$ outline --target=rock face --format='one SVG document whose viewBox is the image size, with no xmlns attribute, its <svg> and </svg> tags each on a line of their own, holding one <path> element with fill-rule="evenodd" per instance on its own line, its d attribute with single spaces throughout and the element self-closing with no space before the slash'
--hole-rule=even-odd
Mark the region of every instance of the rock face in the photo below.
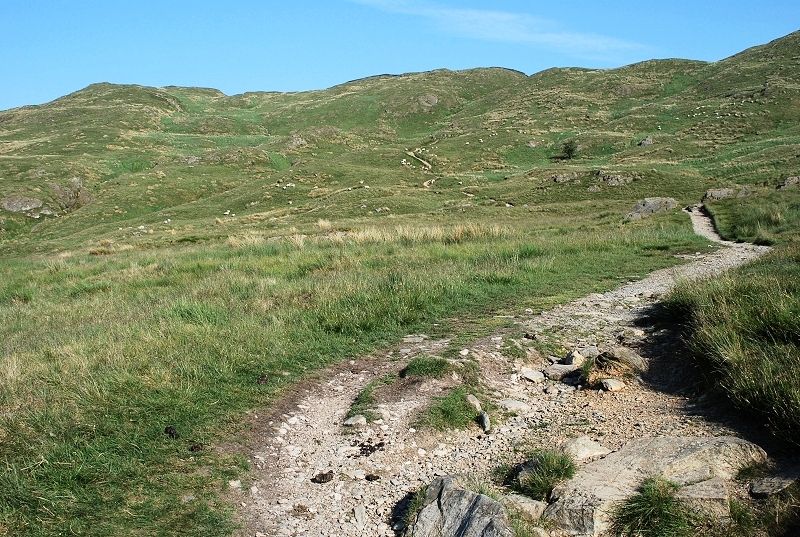
<svg viewBox="0 0 800 537">
<path fill-rule="evenodd" d="M 630 220 L 638 220 L 652 215 L 657 213 L 669 211 L 677 207 L 679 203 L 674 198 L 664 197 L 652 197 L 639 200 L 632 210 L 625 217 Z"/>
<path fill-rule="evenodd" d="M 406 532 L 406 537 L 435 537 L 448 536 L 471 537 L 512 537 L 513 533 L 511 529 L 503 506 L 487 496 L 475 493 L 459 486 L 453 476 L 438 477 L 429 485 L 424 502 L 413 523 Z"/>
<path fill-rule="evenodd" d="M 571 479 L 555 488 L 551 497 L 552 502 L 544 514 L 570 536 L 599 536 L 608 530 L 610 513 L 616 503 L 631 496 L 646 477 L 662 476 L 684 487 L 680 493 L 694 505 L 709 508 L 715 512 L 727 505 L 726 482 L 731 480 L 739 469 L 748 465 L 767 461 L 766 453 L 756 445 L 735 437 L 658 437 L 633 440 L 618 451 L 585 466 Z"/>
</svg>

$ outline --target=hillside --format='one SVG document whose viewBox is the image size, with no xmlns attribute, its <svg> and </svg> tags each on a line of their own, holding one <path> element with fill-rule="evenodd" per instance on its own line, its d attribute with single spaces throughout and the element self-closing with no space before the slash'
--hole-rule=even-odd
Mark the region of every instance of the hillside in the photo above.
<svg viewBox="0 0 800 537">
<path fill-rule="evenodd" d="M 687 218 L 677 210 L 634 221 L 623 218 L 639 198 L 673 196 L 681 206 L 698 203 L 708 189 L 734 187 L 748 196 L 711 205 L 723 236 L 796 249 L 799 188 L 774 188 L 800 169 L 800 32 L 714 63 L 685 60 L 653 60 L 611 70 L 553 68 L 530 76 L 500 68 L 374 76 L 318 91 L 294 93 L 256 92 L 228 96 L 214 89 L 95 84 L 46 104 L 0 111 L 0 458 L 7 470 L 0 478 L 0 535 L 228 535 L 233 529 L 232 504 L 225 498 L 226 482 L 241 476 L 248 466 L 228 446 L 243 434 L 243 417 L 255 415 L 320 368 L 385 348 L 409 333 L 456 336 L 453 346 L 490 333 L 527 309 L 538 311 L 604 290 L 719 247 L 694 234 Z M 578 143 L 574 159 L 561 155 L 567 140 Z"/>
</svg>

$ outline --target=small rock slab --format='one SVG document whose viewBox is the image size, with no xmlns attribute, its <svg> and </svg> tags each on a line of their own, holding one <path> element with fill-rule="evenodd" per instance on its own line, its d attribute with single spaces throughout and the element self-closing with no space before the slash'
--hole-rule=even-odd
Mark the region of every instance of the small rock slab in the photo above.
<svg viewBox="0 0 800 537">
<path fill-rule="evenodd" d="M 535 383 L 539 383 L 544 382 L 545 376 L 542 372 L 529 367 L 522 367 L 520 370 L 520 377 L 528 381 Z"/>
<path fill-rule="evenodd" d="M 724 436 L 720 437 L 664 437 L 635 439 L 616 452 L 582 467 L 573 478 L 555 488 L 544 516 L 569 535 L 597 536 L 609 531 L 610 514 L 617 503 L 633 495 L 644 479 L 653 476 L 662 476 L 682 486 L 695 485 L 717 478 L 727 481 L 732 480 L 740 468 L 767 461 L 767 455 L 759 446 L 736 437 Z M 699 492 L 703 489 L 699 486 L 690 491 L 698 503 L 707 500 L 712 504 L 718 500 L 719 489 L 713 482 L 706 485 L 713 493 L 706 498 Z"/>
<path fill-rule="evenodd" d="M 622 391 L 626 386 L 625 382 L 617 379 L 609 378 L 601 379 L 600 383 L 604 390 L 612 392 Z"/>
<path fill-rule="evenodd" d="M 360 414 L 358 414 L 346 419 L 342 424 L 349 427 L 362 427 L 367 425 L 367 421 L 366 417 Z"/>
<path fill-rule="evenodd" d="M 779 494 L 791 486 L 797 481 L 797 477 L 779 476 L 767 477 L 757 479 L 751 482 L 749 491 L 752 496 L 756 498 L 764 498 Z"/>
<path fill-rule="evenodd" d="M 563 447 L 564 451 L 574 459 L 579 462 L 605 456 L 613 452 L 601 444 L 584 435 L 567 441 Z"/>
<path fill-rule="evenodd" d="M 482 411 L 482 407 L 480 402 L 477 397 L 472 394 L 468 394 L 466 397 L 466 401 L 477 411 L 475 412 L 480 412 Z"/>
<path fill-rule="evenodd" d="M 642 372 L 647 370 L 648 366 L 647 360 L 634 351 L 626 347 L 617 346 L 603 353 L 597 359 L 602 363 L 614 362 L 620 364 L 638 372 Z"/>
<path fill-rule="evenodd" d="M 499 400 L 498 405 L 504 409 L 511 412 L 522 413 L 530 412 L 531 408 L 527 403 L 518 400 L 512 399 L 504 399 L 500 401 Z"/>
<path fill-rule="evenodd" d="M 690 508 L 715 518 L 726 518 L 730 516 L 730 498 L 727 483 L 723 478 L 716 477 L 711 479 L 683 487 L 677 492 L 676 497 L 681 500 Z"/>
<path fill-rule="evenodd" d="M 551 380 L 561 381 L 573 374 L 580 369 L 577 365 L 558 364 L 554 364 L 544 369 L 544 375 Z"/>
<path fill-rule="evenodd" d="M 468 490 L 458 485 L 456 479 L 451 476 L 438 477 L 428 486 L 425 499 L 419 512 L 406 534 L 409 537 L 439 537 L 449 535 L 464 537 L 514 537 L 507 516 L 502 505 L 489 497 Z"/>
<path fill-rule="evenodd" d="M 489 433 L 491 430 L 491 423 L 490 416 L 485 411 L 481 411 L 477 418 L 477 421 L 484 433 Z"/>
<path fill-rule="evenodd" d="M 569 352 L 566 356 L 562 361 L 562 364 L 570 365 L 579 366 L 583 365 L 586 361 L 586 357 L 582 353 L 576 349 Z"/>
<path fill-rule="evenodd" d="M 504 501 L 507 505 L 523 514 L 527 518 L 533 521 L 536 521 L 540 519 L 548 505 L 546 502 L 535 500 L 520 494 L 512 494 L 505 496 Z"/>
</svg>

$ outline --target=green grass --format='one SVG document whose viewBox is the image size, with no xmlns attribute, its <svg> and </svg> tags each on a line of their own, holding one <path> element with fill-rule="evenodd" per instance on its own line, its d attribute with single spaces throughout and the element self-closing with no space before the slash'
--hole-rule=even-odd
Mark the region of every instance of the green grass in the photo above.
<svg viewBox="0 0 800 537">
<path fill-rule="evenodd" d="M 721 200 L 708 206 L 722 236 L 730 240 L 743 241 L 766 245 L 771 245 L 787 241 L 797 242 L 800 238 L 800 188 L 792 190 L 779 191 L 756 195 L 746 199 L 737 199 Z"/>
<path fill-rule="evenodd" d="M 612 515 L 612 530 L 615 535 L 622 537 L 688 537 L 695 534 L 693 520 L 695 516 L 676 496 L 679 486 L 662 478 L 648 478 L 641 485 L 637 493 L 618 505 Z"/>
<path fill-rule="evenodd" d="M 416 377 L 441 378 L 451 370 L 450 362 L 443 358 L 432 356 L 420 356 L 412 359 L 401 372 L 401 376 L 406 377 Z"/>
<path fill-rule="evenodd" d="M 392 384 L 396 379 L 395 374 L 387 374 L 387 375 L 369 382 L 357 395 L 350 407 L 346 416 L 348 418 L 358 415 L 362 415 L 370 421 L 380 417 L 375 411 L 376 401 L 374 391 L 382 386 Z"/>
<path fill-rule="evenodd" d="M 437 430 L 464 429 L 476 419 L 476 411 L 466 400 L 466 396 L 469 392 L 463 385 L 453 389 L 443 396 L 435 397 L 432 402 L 425 410 L 418 420 L 419 425 Z"/>
<path fill-rule="evenodd" d="M 573 477 L 576 471 L 576 464 L 569 455 L 561 451 L 540 449 L 529 453 L 527 460 L 523 465 L 523 470 L 516 477 L 513 483 L 513 487 L 520 492 L 536 500 L 546 501 L 555 486 L 561 482 Z"/>
<path fill-rule="evenodd" d="M 53 218 L 32 219 L 3 211 L 0 218 L 0 436 L 0 535 L 228 535 L 234 507 L 221 500 L 226 480 L 245 472 L 243 461 L 212 448 L 240 435 L 242 416 L 271 404 L 296 381 L 330 364 L 394 344 L 403 335 L 420 331 L 447 333 L 473 319 L 505 319 L 520 312 L 520 301 L 537 311 L 682 262 L 673 256 L 708 248 L 678 212 L 628 224 L 621 219 L 638 198 L 658 194 L 696 203 L 707 188 L 728 184 L 771 185 L 800 167 L 796 69 L 792 69 L 799 35 L 715 64 L 668 60 L 603 71 L 554 69 L 530 77 L 503 69 L 434 72 L 364 80 L 313 93 L 225 95 L 209 89 L 96 84 L 48 104 L 0 112 L 0 198 L 15 194 L 35 197 L 56 208 L 58 193 L 74 176 L 82 179 L 89 202 Z M 738 200 L 713 206 L 724 233 L 783 244 L 796 231 L 792 193 L 753 198 L 753 217 L 742 214 Z M 431 422 L 447 428 L 470 421 L 461 392 L 477 388 L 467 381 L 431 409 Z M 588 191 L 600 169 L 637 177 L 628 185 Z M 574 160 L 553 161 L 565 140 L 575 138 L 582 148 Z M 417 147 L 432 165 L 430 173 L 400 163 Z M 575 171 L 581 182 L 554 184 L 551 174 Z M 439 104 L 425 110 L 418 97 L 435 94 Z M 642 149 L 635 142 L 650 133 L 657 143 Z M 173 424 L 182 436 L 171 440 L 162 431 Z M 210 448 L 190 453 L 188 446 L 199 441 Z M 788 265 L 778 274 L 796 275 Z"/>
</svg>

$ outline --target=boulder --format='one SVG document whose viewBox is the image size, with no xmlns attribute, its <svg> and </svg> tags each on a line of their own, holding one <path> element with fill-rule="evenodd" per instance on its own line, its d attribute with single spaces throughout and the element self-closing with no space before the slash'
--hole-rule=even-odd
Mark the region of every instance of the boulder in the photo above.
<svg viewBox="0 0 800 537">
<path fill-rule="evenodd" d="M 652 215 L 657 213 L 669 211 L 677 207 L 678 203 L 676 199 L 668 197 L 650 197 L 638 201 L 631 211 L 625 217 L 630 220 L 638 220 Z"/>
<path fill-rule="evenodd" d="M 562 381 L 563 380 L 571 375 L 575 374 L 580 368 L 579 366 L 566 364 L 554 364 L 544 369 L 544 375 L 548 378 L 552 380 Z"/>
<path fill-rule="evenodd" d="M 749 489 L 750 494 L 756 498 L 764 498 L 779 494 L 794 484 L 799 478 L 795 475 L 788 475 L 784 476 L 776 476 L 760 478 L 751 482 Z"/>
<path fill-rule="evenodd" d="M 477 397 L 472 394 L 468 394 L 466 397 L 466 402 L 476 410 L 476 412 L 480 412 L 482 411 L 482 407 L 480 402 Z"/>
<path fill-rule="evenodd" d="M 634 178 L 633 177 L 616 173 L 609 173 L 600 171 L 598 174 L 598 178 L 604 183 L 608 186 L 612 187 L 623 186 L 633 182 Z"/>
<path fill-rule="evenodd" d="M 579 437 L 568 440 L 563 446 L 563 450 L 568 454 L 576 461 L 580 462 L 599 457 L 607 456 L 612 451 L 589 437 L 584 435 Z"/>
<path fill-rule="evenodd" d="M 481 428 L 483 432 L 487 434 L 491 432 L 491 420 L 489 415 L 486 411 L 481 411 L 478 416 L 477 419 L 478 424 Z"/>
<path fill-rule="evenodd" d="M 654 141 L 652 136 L 647 136 L 647 137 L 639 141 L 638 145 L 641 146 L 649 146 L 654 144 Z"/>
<path fill-rule="evenodd" d="M 603 364 L 614 363 L 622 365 L 630 369 L 639 372 L 647 371 L 648 365 L 647 360 L 634 351 L 626 347 L 616 346 L 600 354 L 597 359 L 599 363 Z"/>
<path fill-rule="evenodd" d="M 791 188 L 797 188 L 800 184 L 800 176 L 792 176 L 786 178 L 779 182 L 776 188 L 780 190 Z"/>
<path fill-rule="evenodd" d="M 576 350 L 571 350 L 560 363 L 568 365 L 581 366 L 586 362 L 586 358 L 580 351 Z"/>
<path fill-rule="evenodd" d="M 711 189 L 707 190 L 702 199 L 703 202 L 710 201 L 718 200 L 736 197 L 738 193 L 737 189 L 729 188 L 720 188 L 718 189 Z"/>
<path fill-rule="evenodd" d="M 470 491 L 460 486 L 454 477 L 448 476 L 436 478 L 428 487 L 425 498 L 417 515 L 405 534 L 408 537 L 438 537 L 449 535 L 463 537 L 514 537 L 503 505 L 487 496 Z"/>
<path fill-rule="evenodd" d="M 591 345 L 589 346 L 581 347 L 576 350 L 587 359 L 596 359 L 600 355 L 600 351 L 597 346 Z"/>
<path fill-rule="evenodd" d="M 0 207 L 7 211 L 17 213 L 27 213 L 43 207 L 43 202 L 38 199 L 20 195 L 12 195 L 0 200 Z"/>
<path fill-rule="evenodd" d="M 554 174 L 551 176 L 551 180 L 556 183 L 564 183 L 577 180 L 577 174 L 574 172 L 568 172 L 566 173 Z"/>
<path fill-rule="evenodd" d="M 644 479 L 654 476 L 661 476 L 683 487 L 692 486 L 684 495 L 691 498 L 695 505 L 720 506 L 722 493 L 717 479 L 730 482 L 741 468 L 767 461 L 766 453 L 756 445 L 736 437 L 661 437 L 635 439 L 616 452 L 582 467 L 573 478 L 555 488 L 551 496 L 551 502 L 544 515 L 568 535 L 597 536 L 609 530 L 610 514 L 617 503 L 633 495 Z"/>
</svg>

